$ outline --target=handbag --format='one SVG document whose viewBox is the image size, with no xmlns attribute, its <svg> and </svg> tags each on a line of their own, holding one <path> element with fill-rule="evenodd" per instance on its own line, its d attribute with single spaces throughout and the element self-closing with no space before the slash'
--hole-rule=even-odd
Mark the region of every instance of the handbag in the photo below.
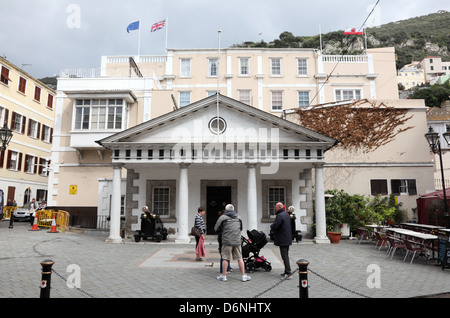
<svg viewBox="0 0 450 318">
<path fill-rule="evenodd" d="M 196 237 L 200 237 L 202 233 L 201 229 L 194 226 L 194 227 L 191 228 L 191 233 L 189 234 Z"/>
</svg>

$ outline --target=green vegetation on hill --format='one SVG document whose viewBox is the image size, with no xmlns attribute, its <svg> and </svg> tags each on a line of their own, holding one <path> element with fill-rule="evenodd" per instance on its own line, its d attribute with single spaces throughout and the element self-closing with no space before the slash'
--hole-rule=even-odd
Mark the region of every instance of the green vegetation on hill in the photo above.
<svg viewBox="0 0 450 318">
<path fill-rule="evenodd" d="M 397 55 L 397 67 L 398 69 L 414 60 L 421 60 L 425 57 L 430 55 L 441 56 L 444 62 L 450 60 L 450 12 L 444 11 L 437 11 L 439 12 L 427 15 L 390 23 L 375 27 L 366 29 L 367 37 L 367 44 L 368 48 L 382 47 L 395 47 Z M 361 54 L 364 43 L 363 35 L 345 35 L 343 30 L 322 34 L 323 54 Z M 266 41 L 254 42 L 248 41 L 241 44 L 236 44 L 232 47 L 255 47 L 278 48 L 320 48 L 320 36 L 295 36 L 290 31 L 286 31 L 280 34 L 279 38 L 267 43 Z"/>
</svg>

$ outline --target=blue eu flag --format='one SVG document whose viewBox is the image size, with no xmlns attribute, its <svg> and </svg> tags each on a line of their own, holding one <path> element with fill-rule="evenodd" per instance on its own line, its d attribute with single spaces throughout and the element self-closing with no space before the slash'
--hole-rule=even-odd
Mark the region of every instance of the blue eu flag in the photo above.
<svg viewBox="0 0 450 318">
<path fill-rule="evenodd" d="M 127 30 L 128 34 L 130 32 L 128 31 L 135 30 L 139 29 L 139 21 L 135 21 L 137 22 L 134 22 L 128 25 Z"/>
</svg>

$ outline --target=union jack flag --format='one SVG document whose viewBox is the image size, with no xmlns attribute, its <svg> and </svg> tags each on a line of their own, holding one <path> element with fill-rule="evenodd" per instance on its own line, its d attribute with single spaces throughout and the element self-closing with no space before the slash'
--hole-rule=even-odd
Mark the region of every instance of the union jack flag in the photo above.
<svg viewBox="0 0 450 318">
<path fill-rule="evenodd" d="M 154 23 L 151 27 L 151 32 L 155 32 L 156 31 L 164 28 L 165 26 L 165 18 L 164 20 Z"/>
</svg>

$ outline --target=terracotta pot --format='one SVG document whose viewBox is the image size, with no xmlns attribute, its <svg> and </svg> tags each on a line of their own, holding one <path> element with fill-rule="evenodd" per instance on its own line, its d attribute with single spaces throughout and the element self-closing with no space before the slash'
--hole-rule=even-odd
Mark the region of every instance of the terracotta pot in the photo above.
<svg viewBox="0 0 450 318">
<path fill-rule="evenodd" d="M 330 240 L 331 243 L 338 244 L 340 240 L 341 234 L 341 232 L 328 232 L 328 236 Z"/>
</svg>

